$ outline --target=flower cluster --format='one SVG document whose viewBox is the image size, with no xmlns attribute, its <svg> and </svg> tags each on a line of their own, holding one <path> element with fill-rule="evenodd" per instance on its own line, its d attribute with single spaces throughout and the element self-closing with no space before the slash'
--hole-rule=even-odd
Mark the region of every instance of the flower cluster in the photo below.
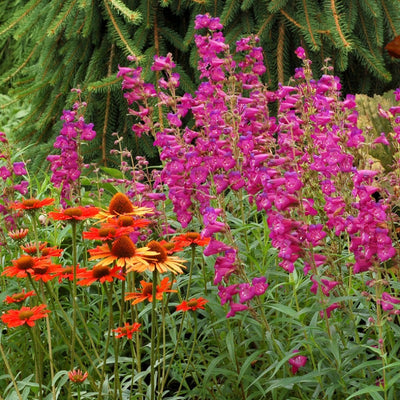
<svg viewBox="0 0 400 400">
<path fill-rule="evenodd" d="M 61 205 L 66 206 L 68 201 L 73 200 L 77 190 L 78 181 L 82 170 L 83 164 L 80 152 L 80 147 L 83 141 L 90 141 L 95 138 L 96 133 L 93 129 L 93 123 L 86 124 L 84 118 L 79 110 L 87 105 L 78 101 L 74 106 L 73 110 L 64 110 L 61 119 L 63 121 L 63 126 L 54 144 L 54 148 L 60 149 L 61 154 L 57 155 L 48 155 L 47 160 L 51 162 L 51 168 L 52 174 L 51 181 L 55 187 L 61 188 Z"/>
</svg>

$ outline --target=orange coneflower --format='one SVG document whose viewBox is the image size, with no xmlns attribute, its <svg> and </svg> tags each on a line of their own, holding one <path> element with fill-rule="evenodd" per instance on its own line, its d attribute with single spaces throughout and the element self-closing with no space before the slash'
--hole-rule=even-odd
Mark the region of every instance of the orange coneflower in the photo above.
<svg viewBox="0 0 400 400">
<path fill-rule="evenodd" d="M 19 247 L 27 254 L 32 255 L 36 255 L 37 253 L 37 249 L 39 249 L 39 255 L 45 257 L 49 258 L 52 257 L 60 257 L 63 252 L 63 250 L 56 247 L 55 246 L 51 247 L 47 247 L 47 242 L 39 242 L 37 246 L 36 244 L 32 242 L 25 245 Z"/>
<path fill-rule="evenodd" d="M 33 267 L 31 275 L 34 280 L 37 281 L 41 280 L 39 281 L 47 282 L 55 278 L 62 269 L 62 266 L 58 264 L 54 264 L 48 259 L 47 258 L 46 262 L 43 262 Z"/>
<path fill-rule="evenodd" d="M 14 209 L 31 210 L 36 210 L 45 206 L 51 205 L 55 200 L 56 199 L 50 198 L 46 198 L 42 200 L 40 200 L 33 198 L 29 198 L 31 199 L 26 199 L 20 202 L 16 202 L 12 204 L 11 204 L 10 208 Z"/>
<path fill-rule="evenodd" d="M 156 241 L 151 241 L 147 244 L 147 248 L 148 248 L 155 253 L 152 260 L 148 260 L 149 262 L 148 266 L 143 264 L 129 268 L 128 268 L 127 272 L 134 271 L 139 272 L 143 272 L 146 270 L 152 271 L 156 270 L 161 273 L 170 272 L 175 274 L 179 273 L 183 273 L 182 268 L 187 268 L 182 264 L 186 261 L 177 257 L 168 255 L 166 248 Z"/>
<path fill-rule="evenodd" d="M 83 232 L 83 239 L 95 240 L 106 241 L 111 241 L 117 238 L 125 235 L 129 235 L 134 229 L 133 227 L 116 227 L 108 224 L 104 224 L 99 228 L 91 227 L 89 231 Z"/>
<path fill-rule="evenodd" d="M 112 198 L 109 204 L 108 210 L 101 210 L 97 216 L 101 220 L 107 220 L 114 217 L 122 215 L 137 216 L 148 214 L 152 214 L 153 212 L 152 208 L 134 206 L 128 196 L 122 193 L 118 192 Z"/>
<path fill-rule="evenodd" d="M 6 299 L 3 301 L 6 302 L 8 304 L 17 303 L 21 302 L 27 298 L 35 295 L 35 292 L 33 290 L 26 293 L 24 288 L 21 292 L 13 294 L 10 296 L 6 296 Z"/>
<path fill-rule="evenodd" d="M 132 339 L 133 337 L 133 333 L 138 331 L 141 325 L 140 323 L 133 323 L 131 326 L 129 323 L 125 323 L 125 326 L 114 329 L 112 331 L 118 334 L 116 337 L 116 338 L 120 338 L 125 336 L 129 339 Z"/>
<path fill-rule="evenodd" d="M 183 234 L 182 234 L 172 238 L 172 241 L 178 243 L 183 247 L 190 246 L 204 246 L 208 245 L 211 239 L 210 237 L 201 238 L 201 237 L 200 233 L 194 232 L 188 232 Z"/>
<path fill-rule="evenodd" d="M 40 267 L 44 264 L 50 262 L 46 259 L 42 258 L 33 257 L 29 255 L 23 255 L 16 260 L 12 260 L 13 265 L 5 268 L 2 274 L 9 277 L 26 278 L 28 275 L 33 273 L 33 269 Z"/>
<path fill-rule="evenodd" d="M 182 301 L 182 303 L 176 307 L 177 311 L 187 311 L 191 310 L 194 311 L 198 309 L 204 309 L 204 305 L 209 301 L 201 297 L 197 299 L 195 298 L 194 298 L 188 301 Z"/>
<path fill-rule="evenodd" d="M 71 281 L 73 281 L 74 277 L 74 273 L 73 266 L 67 266 L 65 267 L 60 269 L 56 275 L 57 276 L 60 283 L 61 283 L 63 279 L 67 279 Z M 88 270 L 85 268 L 80 268 L 78 263 L 76 267 L 76 273 L 77 277 Z"/>
<path fill-rule="evenodd" d="M 112 243 L 111 248 L 106 244 L 101 245 L 94 249 L 88 250 L 91 256 L 89 260 L 103 259 L 96 265 L 105 266 L 115 262 L 118 267 L 126 267 L 130 270 L 135 270 L 140 267 L 144 266 L 144 271 L 149 266 L 149 262 L 158 254 L 146 247 L 137 248 L 131 239 L 127 236 L 121 236 Z"/>
<path fill-rule="evenodd" d="M 152 294 L 153 286 L 153 282 L 140 281 L 142 289 L 138 292 L 127 293 L 125 297 L 125 301 L 132 300 L 133 305 L 141 302 L 147 300 L 151 302 L 153 299 Z M 170 290 L 173 282 L 169 282 L 169 277 L 165 277 L 160 283 L 161 284 L 156 286 L 156 300 L 162 300 L 163 293 L 170 292 L 177 292 L 177 290 Z"/>
<path fill-rule="evenodd" d="M 22 228 L 18 230 L 13 230 L 8 232 L 8 235 L 11 239 L 16 240 L 20 240 L 26 237 L 29 231 L 28 229 L 22 229 Z"/>
<path fill-rule="evenodd" d="M 91 206 L 89 207 L 77 206 L 79 207 L 73 207 L 62 210 L 51 212 L 48 213 L 49 217 L 55 220 L 75 221 L 79 221 L 94 217 L 99 213 L 99 209 Z"/>
<path fill-rule="evenodd" d="M 84 286 L 88 286 L 97 281 L 101 283 L 107 282 L 112 282 L 114 278 L 122 280 L 126 280 L 124 276 L 121 272 L 119 267 L 115 267 L 111 268 L 105 265 L 97 265 L 91 270 L 87 270 L 78 274 L 77 277 L 79 280 L 76 285 Z"/>
<path fill-rule="evenodd" d="M 80 384 L 84 382 L 87 378 L 88 376 L 88 372 L 83 373 L 80 369 L 75 369 L 73 370 L 68 372 L 68 376 L 71 382 L 78 384 Z"/>
<path fill-rule="evenodd" d="M 31 327 L 35 326 L 35 320 L 46 317 L 46 316 L 50 311 L 46 309 L 46 305 L 42 304 L 31 308 L 29 307 L 23 307 L 19 310 L 10 310 L 1 316 L 2 321 L 10 328 L 20 326 L 25 324 Z"/>
<path fill-rule="evenodd" d="M 166 250 L 168 255 L 172 255 L 174 253 L 179 252 L 183 250 L 185 246 L 182 246 L 182 244 L 178 242 L 166 241 L 167 240 L 163 240 L 159 241 L 160 246 L 161 244 Z"/>
</svg>

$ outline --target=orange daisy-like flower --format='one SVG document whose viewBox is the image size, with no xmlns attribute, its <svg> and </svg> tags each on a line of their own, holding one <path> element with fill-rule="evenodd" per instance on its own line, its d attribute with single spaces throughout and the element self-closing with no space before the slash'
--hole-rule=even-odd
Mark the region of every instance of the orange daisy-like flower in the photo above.
<svg viewBox="0 0 400 400">
<path fill-rule="evenodd" d="M 52 257 L 58 257 L 62 255 L 63 251 L 63 250 L 56 247 L 47 247 L 47 242 L 39 242 L 38 246 L 34 243 L 32 242 L 20 247 L 26 253 L 30 255 L 36 255 L 38 247 L 39 249 L 39 255 L 45 257 L 49 258 Z"/>
<path fill-rule="evenodd" d="M 26 278 L 28 274 L 33 274 L 34 268 L 40 268 L 44 264 L 48 263 L 49 261 L 45 259 L 41 258 L 33 257 L 29 255 L 23 255 L 16 260 L 12 260 L 13 265 L 5 268 L 2 274 L 9 277 Z"/>
<path fill-rule="evenodd" d="M 143 265 L 143 264 L 130 268 L 128 268 L 127 272 L 134 271 L 139 272 L 143 272 L 146 270 L 153 271 L 156 269 L 159 273 L 171 272 L 175 274 L 183 274 L 182 268 L 186 268 L 183 264 L 186 260 L 181 259 L 177 257 L 168 255 L 166 248 L 156 241 L 152 241 L 147 244 L 147 248 L 148 248 L 156 254 L 151 261 L 150 259 L 148 265 Z"/>
<path fill-rule="evenodd" d="M 114 217 L 122 215 L 137 216 L 148 214 L 152 214 L 153 212 L 152 208 L 134 206 L 128 196 L 122 193 L 116 193 L 112 198 L 109 204 L 108 210 L 101 210 L 97 216 L 101 220 L 107 220 Z"/>
<path fill-rule="evenodd" d="M 191 310 L 194 311 L 198 309 L 204 309 L 204 305 L 209 301 L 201 297 L 197 299 L 195 298 L 194 298 L 188 301 L 184 301 L 179 305 L 176 307 L 177 311 L 187 311 Z"/>
<path fill-rule="evenodd" d="M 46 198 L 42 200 L 40 200 L 33 198 L 29 198 L 31 199 L 26 199 L 21 202 L 16 202 L 12 204 L 11 204 L 10 208 L 14 209 L 31 210 L 36 210 L 45 206 L 47 206 L 53 204 L 55 200 L 52 198 Z"/>
<path fill-rule="evenodd" d="M 73 281 L 73 266 L 67 266 L 65 267 L 60 269 L 56 275 L 57 276 L 60 283 L 61 283 L 63 279 L 67 279 L 71 281 Z M 79 268 L 79 263 L 76 268 L 76 273 L 77 277 L 83 273 L 87 271 L 87 269 L 85 268 Z"/>
<path fill-rule="evenodd" d="M 105 266 L 115 262 L 118 267 L 126 267 L 130 270 L 135 270 L 140 267 L 144 266 L 144 271 L 149 265 L 149 261 L 158 254 L 154 251 L 150 251 L 148 247 L 137 248 L 131 239 L 127 236 L 122 236 L 114 241 L 111 248 L 106 244 L 101 245 L 94 249 L 88 250 L 91 256 L 89 260 L 103 259 L 96 265 L 101 266 Z"/>
<path fill-rule="evenodd" d="M 21 245 L 20 248 L 26 253 L 32 255 L 36 255 L 37 249 L 38 246 L 39 248 L 39 252 L 40 252 L 47 246 L 47 242 L 40 242 L 37 244 L 33 242 L 31 242 L 24 245 Z"/>
<path fill-rule="evenodd" d="M 169 242 L 165 240 L 163 240 L 159 241 L 160 246 L 161 244 L 166 250 L 168 255 L 171 255 L 177 252 L 184 250 L 185 245 L 184 247 L 180 242 L 173 242 L 171 241 Z"/>
<path fill-rule="evenodd" d="M 115 267 L 111 268 L 105 265 L 96 265 L 92 270 L 88 270 L 81 272 L 77 276 L 78 280 L 77 285 L 84 286 L 88 286 L 97 281 L 98 282 L 103 283 L 107 281 L 112 282 L 114 278 L 122 280 L 126 279 L 120 271 L 120 267 Z"/>
<path fill-rule="evenodd" d="M 46 305 L 43 304 L 38 306 L 32 307 L 23 307 L 19 310 L 10 310 L 1 316 L 2 321 L 10 328 L 20 326 L 25 324 L 31 327 L 35 326 L 35 320 L 46 317 L 50 311 L 46 309 Z"/>
<path fill-rule="evenodd" d="M 81 384 L 82 383 L 86 380 L 88 376 L 88 372 L 83 373 L 80 369 L 74 369 L 73 371 L 69 371 L 68 374 L 68 376 L 71 382 L 73 382 L 77 384 Z"/>
<path fill-rule="evenodd" d="M 9 231 L 8 234 L 9 237 L 14 240 L 21 240 L 26 237 L 29 231 L 28 229 L 21 229 L 17 230 Z"/>
<path fill-rule="evenodd" d="M 153 282 L 140 281 L 142 289 L 138 292 L 127 293 L 125 297 L 125 301 L 133 300 L 132 303 L 133 305 L 147 300 L 151 303 L 153 299 L 152 294 L 153 286 Z M 177 290 L 170 290 L 173 282 L 169 282 L 169 277 L 165 277 L 156 288 L 156 300 L 162 300 L 163 296 L 163 293 L 170 292 L 177 292 Z"/>
<path fill-rule="evenodd" d="M 103 224 L 101 228 L 91 227 L 89 231 L 83 232 L 83 238 L 86 239 L 93 240 L 108 241 L 112 241 L 117 238 L 125 235 L 129 235 L 134 229 L 133 227 L 117 227 L 107 224 Z"/>
<path fill-rule="evenodd" d="M 207 237 L 202 239 L 200 234 L 196 232 L 188 232 L 183 234 L 182 234 L 173 238 L 172 241 L 178 243 L 183 247 L 190 246 L 204 246 L 208 245 L 211 239 L 211 238 Z"/>
<path fill-rule="evenodd" d="M 6 296 L 6 299 L 3 301 L 6 302 L 8 304 L 14 303 L 18 303 L 23 301 L 27 298 L 35 295 L 35 292 L 33 291 L 25 292 L 25 289 L 23 289 L 22 292 L 16 293 L 10 296 Z"/>
<path fill-rule="evenodd" d="M 33 267 L 32 270 L 33 270 L 31 274 L 32 278 L 36 281 L 40 281 L 47 282 L 53 279 L 58 276 L 58 273 L 62 270 L 62 266 L 58 264 L 53 264 L 49 259 L 45 259 L 46 261 L 39 264 Z"/>
<path fill-rule="evenodd" d="M 55 220 L 78 221 L 79 221 L 94 217 L 99 213 L 99 209 L 95 207 L 87 207 L 80 206 L 76 207 L 73 207 L 62 210 L 55 212 L 49 212 L 49 217 Z"/>
<path fill-rule="evenodd" d="M 125 323 L 125 325 L 124 327 L 120 327 L 116 329 L 113 329 L 113 333 L 114 332 L 118 334 L 116 337 L 116 338 L 120 338 L 126 336 L 128 339 L 132 339 L 133 337 L 133 333 L 137 332 L 139 329 L 141 325 L 140 323 L 133 323 L 131 326 L 129 323 Z"/>
</svg>

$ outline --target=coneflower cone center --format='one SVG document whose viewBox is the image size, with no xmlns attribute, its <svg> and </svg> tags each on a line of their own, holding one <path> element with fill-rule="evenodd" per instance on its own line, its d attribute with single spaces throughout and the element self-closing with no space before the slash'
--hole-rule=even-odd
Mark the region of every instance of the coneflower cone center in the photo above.
<svg viewBox="0 0 400 400">
<path fill-rule="evenodd" d="M 113 197 L 110 202 L 109 206 L 109 210 L 110 214 L 116 215 L 125 214 L 133 212 L 134 209 L 132 204 L 130 200 L 125 194 L 121 193 L 116 193 Z"/>
<path fill-rule="evenodd" d="M 196 232 L 187 232 L 186 235 L 187 238 L 191 240 L 196 240 L 200 238 L 200 234 Z"/>
<path fill-rule="evenodd" d="M 167 242 L 163 244 L 163 247 L 168 251 L 174 249 L 175 245 L 175 244 L 171 242 Z"/>
<path fill-rule="evenodd" d="M 147 245 L 147 246 L 150 250 L 158 253 L 157 255 L 151 256 L 157 260 L 157 262 L 165 262 L 168 258 L 167 249 L 166 251 L 165 247 L 156 241 L 150 241 Z"/>
<path fill-rule="evenodd" d="M 136 246 L 128 236 L 123 236 L 119 238 L 113 243 L 111 250 L 112 255 L 113 255 L 119 258 L 129 258 L 134 256 L 136 251 Z"/>
<path fill-rule="evenodd" d="M 34 267 L 34 260 L 31 256 L 27 255 L 23 255 L 17 260 L 16 261 L 17 267 L 22 270 L 26 270 Z"/>
<path fill-rule="evenodd" d="M 32 198 L 30 199 L 26 199 L 22 201 L 22 205 L 25 207 L 33 207 L 40 201 L 36 199 L 32 199 Z"/>
<path fill-rule="evenodd" d="M 19 293 L 15 294 L 11 296 L 13 300 L 18 301 L 24 299 L 25 295 L 25 293 Z"/>
<path fill-rule="evenodd" d="M 34 315 L 34 312 L 30 310 L 26 310 L 28 311 L 21 311 L 18 316 L 20 320 L 23 320 L 28 319 Z"/>
<path fill-rule="evenodd" d="M 73 267 L 65 267 L 62 272 L 64 274 L 72 274 L 73 272 Z"/>
<path fill-rule="evenodd" d="M 196 307 L 198 304 L 198 300 L 194 299 L 189 301 L 188 300 L 187 305 L 190 307 Z"/>
<path fill-rule="evenodd" d="M 78 207 L 73 207 L 71 208 L 65 209 L 63 212 L 64 215 L 72 217 L 81 217 L 83 213 L 81 209 Z"/>
<path fill-rule="evenodd" d="M 107 237 L 109 235 L 114 236 L 116 233 L 116 229 L 112 227 L 103 227 L 98 230 L 98 233 L 100 237 Z"/>
<path fill-rule="evenodd" d="M 131 226 L 134 224 L 134 220 L 133 217 L 129 216 L 122 216 L 118 218 L 118 225 L 122 227 L 126 227 Z"/>
<path fill-rule="evenodd" d="M 92 274 L 94 278 L 99 279 L 110 274 L 110 268 L 107 266 L 95 266 L 92 271 Z"/>
<path fill-rule="evenodd" d="M 46 273 L 48 269 L 48 266 L 44 265 L 40 265 L 42 266 L 35 267 L 33 268 L 34 274 L 41 275 Z"/>
<path fill-rule="evenodd" d="M 151 296 L 152 295 L 152 291 L 153 285 L 150 281 L 150 283 L 145 283 L 143 289 L 143 295 L 147 296 Z"/>
</svg>

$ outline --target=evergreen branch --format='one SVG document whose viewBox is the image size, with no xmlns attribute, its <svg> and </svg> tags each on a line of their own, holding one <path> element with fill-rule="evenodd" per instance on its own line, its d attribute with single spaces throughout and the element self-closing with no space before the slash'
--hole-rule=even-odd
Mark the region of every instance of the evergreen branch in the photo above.
<svg viewBox="0 0 400 400">
<path fill-rule="evenodd" d="M 285 10 L 281 9 L 280 11 L 282 15 L 283 15 L 294 25 L 298 28 L 302 30 L 306 30 L 306 28 L 299 23 L 290 16 L 287 14 Z"/>
<path fill-rule="evenodd" d="M 386 5 L 385 0 L 381 0 L 381 3 L 385 14 L 388 22 L 392 31 L 394 36 L 397 36 L 398 34 L 397 29 L 396 31 L 395 25 L 390 12 L 389 12 L 387 4 Z"/>
<path fill-rule="evenodd" d="M 288 2 L 288 0 L 271 0 L 268 5 L 268 10 L 270 13 L 274 13 L 277 12 L 285 7 Z"/>
<path fill-rule="evenodd" d="M 62 13 L 54 23 L 53 26 L 48 27 L 48 34 L 49 36 L 53 36 L 65 22 L 70 15 L 72 10 L 76 4 L 77 0 L 73 0 L 70 4 L 68 8 L 66 3 L 63 8 L 66 8 L 65 12 Z"/>
<path fill-rule="evenodd" d="M 259 29 L 257 33 L 257 36 L 260 37 L 263 33 L 263 32 L 269 25 L 276 16 L 274 15 L 276 14 L 270 14 L 267 19 L 265 19 L 264 23 L 262 25 Z"/>
<path fill-rule="evenodd" d="M 5 33 L 10 30 L 24 18 L 42 1 L 40 0 L 33 0 L 32 3 L 34 3 L 30 6 L 28 2 L 27 8 L 22 14 L 13 21 L 11 21 L 11 23 L 1 31 L 0 32 L 0 36 L 1 36 Z"/>
<path fill-rule="evenodd" d="M 142 18 L 142 16 L 140 12 L 130 10 L 122 1 L 118 0 L 107 0 L 114 9 L 128 21 L 132 23 L 137 25 L 141 22 Z"/>
<path fill-rule="evenodd" d="M 249 9 L 250 9 L 250 8 L 253 4 L 254 0 L 244 0 L 242 1 L 241 10 L 245 11 Z"/>
<path fill-rule="evenodd" d="M 280 82 L 284 85 L 284 69 L 283 64 L 284 62 L 283 57 L 283 53 L 285 34 L 285 26 L 283 22 L 281 22 L 279 26 L 279 32 L 277 48 L 277 64 L 278 82 Z"/>
<path fill-rule="evenodd" d="M 113 26 L 119 37 L 131 55 L 136 56 L 139 60 L 140 58 L 141 57 L 134 53 L 136 53 L 130 46 L 126 39 L 122 33 L 113 15 L 111 10 L 108 5 L 107 0 L 104 0 L 104 4 L 105 6 L 111 22 Z"/>
<path fill-rule="evenodd" d="M 109 90 L 113 86 L 121 82 L 123 78 L 119 77 L 111 76 L 110 75 L 105 78 L 96 82 L 90 83 L 87 87 L 87 91 L 90 92 L 95 92 L 93 93 L 101 92 L 105 89 Z"/>
<path fill-rule="evenodd" d="M 335 0 L 330 0 L 330 4 L 334 20 L 337 32 L 345 48 L 349 49 L 350 50 L 351 49 L 351 45 L 346 39 L 342 31 L 339 20 L 340 17 L 337 11 L 336 7 Z"/>
<path fill-rule="evenodd" d="M 234 17 L 240 6 L 240 2 L 237 0 L 228 0 L 225 5 L 224 9 L 220 17 L 221 22 L 224 26 L 228 24 Z"/>
<path fill-rule="evenodd" d="M 305 15 L 307 27 L 313 44 L 313 50 L 317 50 L 319 49 L 319 45 L 317 44 L 313 34 L 313 30 L 311 26 L 310 21 L 309 13 L 307 8 L 307 4 L 306 0 L 302 0 L 303 6 L 303 10 Z"/>
</svg>

